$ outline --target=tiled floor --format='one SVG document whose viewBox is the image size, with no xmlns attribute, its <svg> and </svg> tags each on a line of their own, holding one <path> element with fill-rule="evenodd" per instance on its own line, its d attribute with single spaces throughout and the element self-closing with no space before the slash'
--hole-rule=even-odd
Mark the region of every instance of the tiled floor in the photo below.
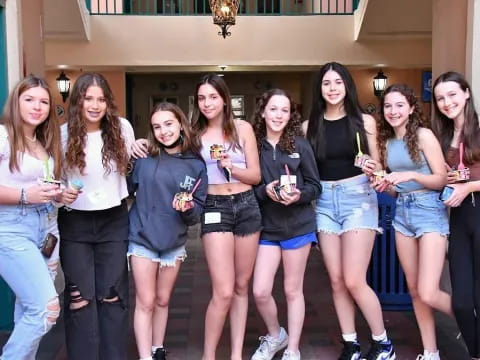
<svg viewBox="0 0 480 360">
<path fill-rule="evenodd" d="M 201 358 L 203 339 L 203 326 L 205 310 L 210 296 L 210 285 L 207 267 L 203 256 L 201 244 L 198 238 L 198 229 L 193 228 L 188 246 L 188 258 L 183 265 L 171 302 L 170 317 L 165 345 L 169 351 L 168 360 L 196 360 Z M 308 265 L 305 282 L 306 318 L 301 344 L 302 360 L 336 360 L 340 350 L 339 330 L 332 303 L 328 280 L 318 251 L 312 250 Z M 419 336 L 412 312 L 385 312 L 384 316 L 388 332 L 395 345 L 398 360 L 415 360 L 421 348 Z M 468 357 L 462 342 L 456 338 L 458 332 L 453 321 L 439 313 L 437 330 L 439 347 L 443 360 L 462 360 Z M 43 339 L 37 360 L 67 360 L 63 338 L 63 324 L 60 320 L 58 325 Z M 265 329 L 251 300 L 248 319 L 244 355 L 244 359 L 249 359 L 258 343 L 258 336 L 264 334 Z M 282 324 L 285 324 L 286 307 L 281 285 L 281 277 L 278 275 L 275 290 L 278 301 Z M 229 360 L 228 324 L 221 339 L 217 360 Z M 369 332 L 364 320 L 358 315 L 358 332 L 362 343 L 367 347 Z M 129 359 L 137 359 L 134 337 L 132 330 L 129 345 Z M 8 334 L 0 332 L 0 345 L 5 342 Z M 280 359 L 279 355 L 274 359 Z"/>
</svg>

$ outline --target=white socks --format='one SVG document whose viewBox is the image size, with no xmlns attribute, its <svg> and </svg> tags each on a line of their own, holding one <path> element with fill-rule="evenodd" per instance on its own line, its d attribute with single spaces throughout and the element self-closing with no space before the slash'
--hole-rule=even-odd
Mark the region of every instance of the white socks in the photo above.
<svg viewBox="0 0 480 360">
<path fill-rule="evenodd" d="M 344 341 L 349 342 L 357 342 L 357 334 L 355 331 L 354 333 L 346 334 L 342 334 L 342 337 Z"/>
<path fill-rule="evenodd" d="M 377 342 L 383 342 L 387 340 L 388 339 L 387 336 L 386 330 L 384 330 L 384 332 L 379 335 L 373 335 L 372 333 L 372 339 Z"/>
</svg>

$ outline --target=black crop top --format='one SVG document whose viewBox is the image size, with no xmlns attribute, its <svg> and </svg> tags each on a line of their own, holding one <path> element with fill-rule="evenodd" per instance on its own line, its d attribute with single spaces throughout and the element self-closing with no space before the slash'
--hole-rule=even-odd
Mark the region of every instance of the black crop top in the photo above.
<svg viewBox="0 0 480 360">
<path fill-rule="evenodd" d="M 324 120 L 324 138 L 326 149 L 326 156 L 324 160 L 320 161 L 316 160 L 321 179 L 325 181 L 334 181 L 353 177 L 363 173 L 361 169 L 354 166 L 354 160 L 358 150 L 355 144 L 355 139 L 350 136 L 348 125 L 348 118 L 346 116 L 337 120 Z M 365 153 L 367 149 L 361 149 Z"/>
</svg>

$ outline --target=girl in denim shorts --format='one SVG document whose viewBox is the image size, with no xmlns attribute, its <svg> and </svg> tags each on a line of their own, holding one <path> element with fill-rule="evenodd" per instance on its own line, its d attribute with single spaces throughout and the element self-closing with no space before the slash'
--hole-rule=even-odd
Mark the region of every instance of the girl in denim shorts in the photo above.
<svg viewBox="0 0 480 360">
<path fill-rule="evenodd" d="M 2 360 L 34 359 L 41 339 L 54 325 L 59 315 L 60 309 L 59 301 L 54 285 L 54 280 L 59 261 L 58 256 L 58 239 L 57 212 L 52 203 L 60 193 L 59 183 L 53 180 L 59 178 L 61 169 L 60 135 L 49 88 L 45 80 L 32 76 L 28 76 L 17 84 L 8 99 L 0 128 L 0 276 L 8 285 L 16 295 L 15 313 L 15 326 L 0 354 Z"/>
<path fill-rule="evenodd" d="M 217 346 L 223 329 L 226 317 L 230 310 L 231 350 L 231 360 L 242 360 L 242 354 L 248 307 L 248 291 L 258 247 L 258 240 L 262 226 L 260 210 L 252 187 L 260 181 L 260 170 L 257 146 L 252 126 L 246 121 L 233 119 L 230 92 L 223 78 L 215 74 L 210 74 L 203 77 L 196 87 L 192 120 L 192 141 L 201 147 L 200 154 L 206 164 L 208 179 L 208 192 L 201 221 L 202 240 L 211 278 L 213 293 L 206 312 L 204 348 L 202 360 L 214 360 Z M 147 157 L 149 140 L 138 139 L 133 148 L 134 154 L 139 157 Z"/>
<path fill-rule="evenodd" d="M 271 359 L 276 353 L 285 348 L 282 360 L 300 360 L 299 344 L 305 313 L 305 303 L 303 293 L 303 279 L 311 244 L 317 244 L 315 214 L 311 202 L 320 195 L 321 187 L 313 151 L 302 135 L 301 124 L 301 116 L 296 109 L 296 105 L 285 91 L 278 89 L 273 89 L 264 93 L 257 104 L 254 120 L 254 128 L 259 145 L 262 182 L 254 189 L 260 204 L 263 228 L 254 271 L 253 291 L 257 308 L 267 327 L 268 334 L 261 337 L 260 345 L 251 360 Z M 288 311 L 288 336 L 286 331 L 279 323 L 276 304 L 272 294 L 274 279 L 281 261 L 284 269 L 284 288 Z"/>
<path fill-rule="evenodd" d="M 355 328 L 355 303 L 359 308 L 371 329 L 372 341 L 370 349 L 363 357 L 368 360 L 387 360 L 395 358 L 395 353 L 385 330 L 381 308 L 378 298 L 366 281 L 366 275 L 378 227 L 378 205 L 375 191 L 371 189 L 368 179 L 364 172 L 371 173 L 375 167 L 375 162 L 371 159 L 377 159 L 375 120 L 369 115 L 363 114 L 359 105 L 355 84 L 348 70 L 340 64 L 333 62 L 324 65 L 316 76 L 313 89 L 312 109 L 306 130 L 306 136 L 313 148 L 322 182 L 322 193 L 317 200 L 317 227 L 320 247 L 332 286 L 334 304 L 340 324 L 344 347 L 339 359 L 358 360 L 362 355 Z"/>
<path fill-rule="evenodd" d="M 222 77 L 211 73 L 203 77 L 196 87 L 192 122 L 193 134 L 202 147 L 201 154 L 206 163 L 208 178 L 208 192 L 204 213 L 202 217 L 202 239 L 213 288 L 212 298 L 208 306 L 205 321 L 205 334 L 203 360 L 214 360 L 217 347 L 227 314 L 230 310 L 231 350 L 231 360 L 242 360 L 242 354 L 248 306 L 248 290 L 258 246 L 258 240 L 261 227 L 260 211 L 252 187 L 260 181 L 260 171 L 256 140 L 252 127 L 247 121 L 233 119 L 230 92 Z"/>
<path fill-rule="evenodd" d="M 181 264 L 186 257 L 185 244 L 187 240 L 187 227 L 198 222 L 203 209 L 208 183 L 205 165 L 199 154 L 199 147 L 193 142 L 187 119 L 179 107 L 170 103 L 159 103 L 154 108 L 150 116 L 151 120 L 149 131 L 150 156 L 136 160 L 133 171 L 129 177 L 129 190 L 137 195 L 129 214 L 130 224 L 128 254 L 130 258 L 136 292 L 136 302 L 134 316 L 134 329 L 140 360 L 165 360 L 166 351 L 163 345 L 167 323 L 169 301 Z"/>
<path fill-rule="evenodd" d="M 433 88 L 435 108 L 433 122 L 434 128 L 442 146 L 442 151 L 446 158 L 449 170 L 447 177 L 448 186 L 454 190 L 450 197 L 445 200 L 444 204 L 450 208 L 450 230 L 448 254 L 452 292 L 452 307 L 459 328 L 472 360 L 480 359 L 480 214 L 480 139 L 479 116 L 476 111 L 471 87 L 462 74 L 455 72 L 447 72 L 442 74 L 435 80 Z M 454 168 L 458 168 L 460 161 L 469 169 L 469 180 L 460 182 Z M 463 144 L 463 155 L 459 154 Z"/>
<path fill-rule="evenodd" d="M 452 316 L 451 300 L 450 295 L 440 289 L 439 285 L 446 252 L 447 237 L 449 230 L 446 207 L 439 198 L 439 192 L 446 183 L 445 161 L 439 143 L 422 114 L 416 97 L 411 88 L 405 85 L 396 84 L 387 88 L 381 100 L 380 117 L 378 124 L 378 144 L 380 155 L 380 164 L 389 169 L 391 173 L 378 173 L 373 177 L 375 187 L 380 191 L 385 190 L 397 196 L 394 224 L 396 240 L 396 247 L 400 262 L 404 271 L 421 335 L 424 351 L 418 358 L 432 360 L 440 359 L 436 341 L 433 308 Z"/>
</svg>

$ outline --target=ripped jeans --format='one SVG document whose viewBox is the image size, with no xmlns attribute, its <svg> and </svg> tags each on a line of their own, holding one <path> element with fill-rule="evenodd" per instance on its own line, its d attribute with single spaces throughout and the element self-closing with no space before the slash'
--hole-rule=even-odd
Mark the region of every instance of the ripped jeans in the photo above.
<svg viewBox="0 0 480 360">
<path fill-rule="evenodd" d="M 364 174 L 353 177 L 336 181 L 321 181 L 322 187 L 322 192 L 320 196 L 317 200 L 316 210 L 317 231 L 332 234 L 340 235 L 348 231 L 360 229 L 367 229 L 376 231 L 380 231 L 378 213 L 378 204 L 376 192 L 371 188 L 369 180 Z"/>
<path fill-rule="evenodd" d="M 127 251 L 128 223 L 127 207 L 123 204 L 114 208 L 95 211 L 59 210 L 60 235 L 64 237 L 60 250 L 60 257 L 65 277 L 64 312 L 67 351 L 69 360 L 127 360 L 128 307 L 128 279 L 126 255 Z"/>
<path fill-rule="evenodd" d="M 49 232 L 58 237 L 57 218 L 57 210 L 50 204 L 44 205 L 26 205 L 23 212 L 19 205 L 0 205 L 0 275 L 16 295 L 15 314 L 15 325 L 13 331 L 4 347 L 0 359 L 5 360 L 34 360 L 42 336 L 48 332 L 55 323 L 59 315 L 60 308 L 56 291 L 53 283 L 58 263 L 58 244 L 50 259 L 46 259 L 41 253 L 40 250 Z"/>
</svg>

